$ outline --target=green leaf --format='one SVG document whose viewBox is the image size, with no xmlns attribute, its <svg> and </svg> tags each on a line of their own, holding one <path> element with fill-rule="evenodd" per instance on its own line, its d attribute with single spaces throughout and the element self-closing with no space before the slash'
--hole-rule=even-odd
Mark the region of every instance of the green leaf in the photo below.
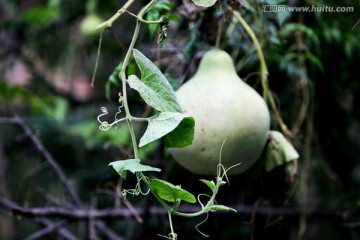
<svg viewBox="0 0 360 240">
<path fill-rule="evenodd" d="M 287 163 L 299 158 L 299 155 L 290 142 L 288 142 L 282 133 L 275 131 L 270 131 L 269 136 L 269 142 L 266 148 L 265 153 L 265 167 L 267 171 L 271 171 L 272 170 L 276 167 Z"/>
<path fill-rule="evenodd" d="M 166 78 L 156 66 L 138 50 L 134 49 L 133 51 L 136 62 L 140 70 L 141 74 L 141 82 L 137 77 L 133 75 L 129 75 L 128 82 L 130 87 L 138 91 L 147 104 L 151 106 L 155 109 L 161 112 L 181 112 L 181 109 L 178 103 L 176 98 L 175 93 L 170 84 Z"/>
<path fill-rule="evenodd" d="M 164 112 L 148 118 L 148 125 L 147 129 L 144 134 L 140 140 L 139 148 L 158 139 L 164 136 L 173 131 L 179 126 L 181 128 L 173 134 L 177 135 L 180 139 L 177 141 L 170 137 L 170 146 L 182 146 L 184 141 L 181 137 L 183 135 L 188 136 L 190 134 L 193 140 L 193 126 L 189 132 L 189 128 L 188 128 L 183 125 L 192 125 L 188 122 L 192 122 L 194 127 L 194 120 L 193 118 L 178 112 Z M 185 124 L 181 125 L 182 121 L 186 122 Z M 191 141 L 188 145 L 192 143 L 192 139 Z"/>
<path fill-rule="evenodd" d="M 312 28 L 300 23 L 289 23 L 285 25 L 284 26 L 282 30 L 282 34 L 286 36 L 289 36 L 296 32 L 300 31 L 305 33 L 314 44 L 315 45 L 315 49 L 321 49 L 320 46 L 320 41 L 317 35 Z"/>
<path fill-rule="evenodd" d="M 139 159 L 130 159 L 126 160 L 122 160 L 116 161 L 110 163 L 109 166 L 111 165 L 119 175 L 125 179 L 126 177 L 127 171 L 131 171 L 133 173 L 137 172 L 152 171 L 160 172 L 161 170 L 162 169 L 152 167 L 147 165 L 143 165 L 141 164 Z"/>
<path fill-rule="evenodd" d="M 9 102 L 16 98 L 17 97 L 23 95 L 25 95 L 24 88 L 19 86 L 9 86 L 5 80 L 4 79 L 0 79 L 0 100 L 9 101 Z M 28 93 L 27 95 L 29 95 Z"/>
<path fill-rule="evenodd" d="M 110 76 L 109 75 L 108 82 L 110 82 L 114 84 L 114 85 L 119 87 L 120 85 L 120 80 L 119 76 L 122 66 L 122 62 L 120 62 L 114 69 Z"/>
<path fill-rule="evenodd" d="M 97 148 L 104 145 L 121 147 L 128 143 L 130 139 L 128 127 L 126 124 L 121 124 L 112 131 L 99 131 L 99 123 L 95 120 L 90 120 L 88 121 L 84 121 L 77 123 L 71 125 L 67 128 L 70 133 L 81 136 L 85 142 L 86 148 L 90 149 L 93 148 Z M 143 159 L 142 157 L 139 158 Z"/>
<path fill-rule="evenodd" d="M 170 11 L 173 4 L 172 1 L 168 0 L 158 0 L 151 8 L 147 13 L 146 16 L 146 20 L 151 21 L 155 21 L 160 19 L 160 16 L 166 12 Z M 150 36 L 152 39 L 154 35 L 156 30 L 159 26 L 158 24 L 149 24 L 149 30 Z"/>
<path fill-rule="evenodd" d="M 152 178 L 150 184 L 150 189 L 157 194 L 160 198 L 169 202 L 174 202 L 180 199 L 181 200 L 191 203 L 195 203 L 196 201 L 194 195 L 178 186 L 176 186 L 166 181 L 160 180 L 161 179 Z"/>
<path fill-rule="evenodd" d="M 192 144 L 194 137 L 194 131 L 195 121 L 193 117 L 185 117 L 180 123 L 177 128 L 165 136 L 165 141 L 166 145 L 169 149 L 169 147 L 179 148 L 188 146 Z"/>
<path fill-rule="evenodd" d="M 164 10 L 169 11 L 171 9 L 172 1 L 170 0 L 159 0 L 152 6 L 151 10 L 154 10 L 152 9 L 159 11 Z"/>
<path fill-rule="evenodd" d="M 308 50 L 305 53 L 305 54 L 307 58 L 311 63 L 311 64 L 316 66 L 317 68 L 323 72 L 324 71 L 323 66 L 320 59 L 315 55 Z"/>
<path fill-rule="evenodd" d="M 256 9 L 246 0 L 241 0 L 243 1 L 240 1 L 241 6 L 245 8 L 251 12 L 254 13 L 256 13 Z"/>
<path fill-rule="evenodd" d="M 194 4 L 196 4 L 198 6 L 205 7 L 209 7 L 215 4 L 217 0 L 193 0 Z"/>
<path fill-rule="evenodd" d="M 164 136 L 167 147 L 184 147 L 192 144 L 194 136 L 194 130 L 195 122 L 193 118 L 189 116 L 180 113 L 181 109 L 176 98 L 175 93 L 167 79 L 153 63 L 140 52 L 135 49 L 133 51 L 135 59 L 141 73 L 141 81 L 134 75 L 130 75 L 128 78 L 128 82 L 130 87 L 138 91 L 146 103 L 162 113 L 153 117 L 149 118 L 149 124 L 147 129 L 140 141 L 139 147 L 141 147 Z"/>
<path fill-rule="evenodd" d="M 277 12 L 276 17 L 280 27 L 282 27 L 284 25 L 285 21 L 291 17 L 291 14 L 287 8 L 286 9 L 285 11 L 281 11 Z"/>
<path fill-rule="evenodd" d="M 216 210 L 225 211 L 230 211 L 237 212 L 236 209 L 232 208 L 222 205 L 214 205 L 212 206 L 211 207 L 211 211 L 218 211 Z"/>
<path fill-rule="evenodd" d="M 59 14 L 59 8 L 57 7 L 52 6 L 48 5 L 49 6 L 42 6 L 38 5 L 33 7 L 32 7 L 27 10 L 23 13 L 21 17 L 23 21 L 29 24 L 29 28 L 34 31 L 44 27 L 50 24 L 55 21 Z"/>
<path fill-rule="evenodd" d="M 53 103 L 52 105 L 50 109 L 49 107 L 49 115 L 59 122 L 64 122 L 68 116 L 69 108 L 69 104 L 67 100 L 67 99 L 60 97 L 56 97 L 53 99 Z"/>
<path fill-rule="evenodd" d="M 204 183 L 213 191 L 214 191 L 216 187 L 214 181 L 204 180 L 206 179 L 200 179 L 200 181 Z"/>
</svg>

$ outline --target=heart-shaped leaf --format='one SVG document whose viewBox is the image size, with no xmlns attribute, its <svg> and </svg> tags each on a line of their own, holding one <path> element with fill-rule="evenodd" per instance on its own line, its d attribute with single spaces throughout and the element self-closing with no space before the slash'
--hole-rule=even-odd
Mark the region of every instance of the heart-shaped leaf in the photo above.
<svg viewBox="0 0 360 240">
<path fill-rule="evenodd" d="M 133 52 L 135 59 L 141 73 L 141 80 L 134 75 L 130 75 L 127 80 L 130 87 L 138 91 L 146 103 L 162 113 L 148 119 L 148 127 L 140 141 L 139 146 L 141 147 L 162 137 L 165 137 L 166 147 L 185 147 L 192 144 L 194 136 L 194 130 L 195 122 L 192 117 L 182 114 L 180 106 L 177 101 L 175 93 L 167 79 L 155 65 L 138 50 L 134 49 Z"/>
<path fill-rule="evenodd" d="M 165 136 L 165 142 L 167 147 L 170 147 L 179 148 L 188 146 L 192 144 L 194 137 L 194 131 L 195 121 L 193 117 L 185 117 L 180 123 L 173 131 L 166 135 Z"/>
<path fill-rule="evenodd" d="M 141 96 L 147 104 L 151 106 L 155 109 L 161 112 L 181 112 L 181 109 L 178 103 L 176 98 L 175 93 L 170 84 L 166 78 L 158 68 L 147 58 L 138 50 L 134 49 L 133 52 L 136 62 L 140 70 L 141 74 L 141 81 L 135 76 L 131 74 L 128 78 L 128 82 L 131 88 L 132 88 L 139 92 Z"/>
<path fill-rule="evenodd" d="M 110 163 L 109 166 L 111 165 L 119 175 L 125 179 L 126 177 L 127 171 L 131 171 L 133 173 L 137 172 L 152 171 L 160 172 L 161 170 L 162 169 L 152 167 L 147 165 L 143 165 L 141 164 L 139 159 L 130 159 L 126 160 L 122 160 L 116 161 Z"/>
<path fill-rule="evenodd" d="M 169 202 L 174 202 L 180 200 L 178 199 L 191 203 L 195 203 L 196 201 L 194 195 L 178 186 L 176 186 L 166 181 L 161 180 L 156 178 L 152 178 L 150 183 L 150 187 L 152 191 L 156 193 L 160 198 Z"/>
<path fill-rule="evenodd" d="M 191 144 L 193 139 L 194 131 L 194 119 L 191 117 L 181 113 L 175 112 L 164 112 L 148 118 L 148 125 L 147 129 L 144 134 L 140 140 L 139 146 L 141 147 L 166 135 L 170 133 L 173 134 L 168 137 L 165 137 L 165 140 L 168 147 L 183 147 Z M 179 129 L 174 131 L 177 127 Z M 178 137 L 171 137 L 176 136 Z"/>
</svg>

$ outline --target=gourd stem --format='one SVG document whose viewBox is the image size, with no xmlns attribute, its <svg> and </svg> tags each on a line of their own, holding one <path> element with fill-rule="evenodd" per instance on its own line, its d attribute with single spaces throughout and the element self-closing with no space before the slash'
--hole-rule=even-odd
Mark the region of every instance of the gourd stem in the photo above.
<svg viewBox="0 0 360 240">
<path fill-rule="evenodd" d="M 215 45 L 216 49 L 220 49 L 220 45 L 222 32 L 223 28 L 223 21 L 221 18 L 218 22 L 217 34 L 216 41 Z M 221 13 L 222 11 L 222 4 L 220 0 L 219 2 L 219 7 Z"/>
<path fill-rule="evenodd" d="M 263 90 L 263 98 L 266 100 L 264 101 L 268 100 L 273 111 L 277 122 L 278 122 L 282 131 L 285 135 L 286 136 L 290 138 L 293 134 L 291 132 L 283 121 L 281 117 L 280 113 L 276 105 L 274 98 L 272 94 L 269 90 L 268 79 L 268 70 L 267 68 L 265 59 L 259 42 L 255 34 L 251 28 L 248 24 L 237 11 L 235 11 L 229 6 L 228 5 L 228 9 L 232 12 L 234 17 L 238 20 L 248 34 L 252 40 L 256 48 L 260 63 L 261 78 L 261 82 Z"/>
<path fill-rule="evenodd" d="M 233 14 L 235 18 L 239 21 L 252 40 L 254 44 L 257 51 L 260 63 L 261 73 L 261 82 L 263 90 L 263 98 L 266 100 L 268 96 L 268 84 L 267 80 L 268 72 L 264 56 L 259 42 L 255 34 L 251 28 L 238 12 L 233 10 L 230 6 L 229 9 Z"/>
</svg>

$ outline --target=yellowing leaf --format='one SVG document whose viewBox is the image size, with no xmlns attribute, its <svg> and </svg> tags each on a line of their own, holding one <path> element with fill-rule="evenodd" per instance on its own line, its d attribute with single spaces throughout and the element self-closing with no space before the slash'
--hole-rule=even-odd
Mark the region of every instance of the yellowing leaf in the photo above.
<svg viewBox="0 0 360 240">
<path fill-rule="evenodd" d="M 269 136 L 269 142 L 266 148 L 265 157 L 265 167 L 267 171 L 270 171 L 276 167 L 299 158 L 299 155 L 290 142 L 288 142 L 282 133 L 275 131 L 270 131 Z"/>
</svg>

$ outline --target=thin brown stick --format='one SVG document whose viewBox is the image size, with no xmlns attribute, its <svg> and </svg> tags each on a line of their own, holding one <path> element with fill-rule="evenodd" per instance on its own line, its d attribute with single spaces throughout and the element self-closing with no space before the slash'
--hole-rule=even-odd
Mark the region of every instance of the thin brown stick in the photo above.
<svg viewBox="0 0 360 240">
<path fill-rule="evenodd" d="M 98 67 L 99 60 L 100 58 L 102 42 L 103 36 L 103 31 L 104 33 L 103 29 L 100 34 L 98 46 L 98 48 L 96 60 L 93 74 L 91 83 L 91 87 L 95 86 L 94 85 L 95 80 Z"/>
<path fill-rule="evenodd" d="M 126 52 L 126 50 L 127 50 L 118 37 L 118 36 L 115 31 L 113 27 L 110 28 L 115 39 L 118 44 L 123 51 Z"/>
<path fill-rule="evenodd" d="M 249 78 L 255 75 L 260 75 L 263 73 L 259 72 L 252 72 L 248 74 L 243 78 L 241 79 L 245 82 L 247 82 Z"/>
<path fill-rule="evenodd" d="M 27 124 L 18 115 L 14 114 L 14 118 L 18 125 L 22 128 L 25 133 L 31 140 L 34 144 L 37 149 L 43 156 L 59 177 L 72 199 L 77 205 L 81 206 L 82 204 L 80 199 L 77 193 L 64 173 L 59 165 L 48 151 L 44 146 L 37 136 L 35 135 Z"/>
</svg>

